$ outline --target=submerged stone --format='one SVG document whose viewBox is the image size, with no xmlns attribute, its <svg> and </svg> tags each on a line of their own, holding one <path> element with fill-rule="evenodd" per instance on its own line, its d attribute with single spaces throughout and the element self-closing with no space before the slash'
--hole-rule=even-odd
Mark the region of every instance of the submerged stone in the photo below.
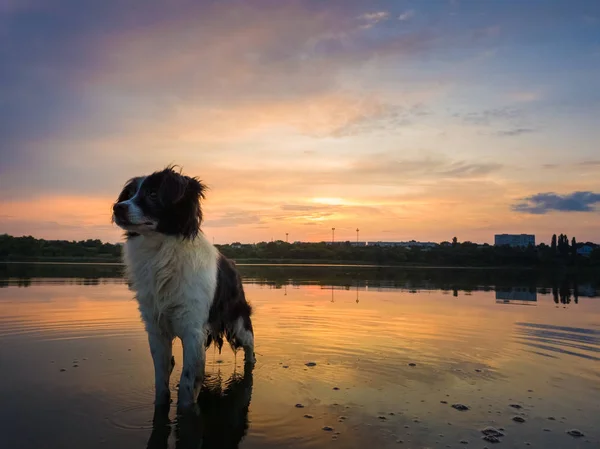
<svg viewBox="0 0 600 449">
<path fill-rule="evenodd" d="M 484 435 L 489 436 L 500 437 L 504 436 L 504 433 L 501 431 L 493 427 L 487 427 L 481 430 L 481 431 Z"/>
<path fill-rule="evenodd" d="M 452 405 L 453 408 L 460 411 L 465 411 L 469 410 L 469 407 L 463 404 L 457 403 Z"/>
</svg>

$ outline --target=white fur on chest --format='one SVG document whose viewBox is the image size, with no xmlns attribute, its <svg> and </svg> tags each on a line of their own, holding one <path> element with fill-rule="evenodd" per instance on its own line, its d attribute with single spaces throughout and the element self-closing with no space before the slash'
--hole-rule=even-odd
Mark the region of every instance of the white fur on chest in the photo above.
<svg viewBox="0 0 600 449">
<path fill-rule="evenodd" d="M 192 241 L 173 236 L 159 235 L 141 235 L 130 239 L 125 243 L 123 254 L 128 276 L 139 303 L 141 315 L 148 331 L 158 331 L 180 337 L 191 328 L 205 327 L 217 284 L 218 251 L 202 234 Z"/>
</svg>

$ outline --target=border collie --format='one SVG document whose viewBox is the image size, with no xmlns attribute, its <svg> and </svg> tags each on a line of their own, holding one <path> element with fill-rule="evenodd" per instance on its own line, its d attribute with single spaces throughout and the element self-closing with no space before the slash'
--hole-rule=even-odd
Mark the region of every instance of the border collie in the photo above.
<svg viewBox="0 0 600 449">
<path fill-rule="evenodd" d="M 185 408 L 194 405 L 204 376 L 205 350 L 212 342 L 221 349 L 225 337 L 235 353 L 241 346 L 244 350 L 247 368 L 254 364 L 254 336 L 251 318 L 252 309 L 245 297 L 240 276 L 233 262 L 221 254 L 206 238 L 200 229 L 202 218 L 201 200 L 207 187 L 196 178 L 182 175 L 170 166 L 151 175 L 132 178 L 125 185 L 113 207 L 112 220 L 126 232 L 123 253 L 127 276 L 138 303 L 147 334 L 155 372 L 155 405 L 164 405 L 170 402 L 169 379 L 175 363 L 172 354 L 172 343 L 175 337 L 181 338 L 183 349 L 183 367 L 179 387 L 178 406 Z"/>
</svg>

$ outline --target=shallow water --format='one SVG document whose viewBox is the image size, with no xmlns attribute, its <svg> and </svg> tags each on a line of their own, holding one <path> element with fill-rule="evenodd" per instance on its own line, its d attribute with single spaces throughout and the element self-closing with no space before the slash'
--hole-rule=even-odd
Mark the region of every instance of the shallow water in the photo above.
<svg viewBox="0 0 600 449">
<path fill-rule="evenodd" d="M 207 377 L 200 399 L 200 415 L 178 420 L 174 409 L 154 414 L 152 363 L 137 308 L 118 267 L 46 267 L 21 267 L 0 270 L 0 382 L 2 448 L 183 447 L 225 448 L 326 447 L 360 448 L 369 447 L 446 448 L 493 446 L 482 439 L 482 430 L 489 425 L 502 430 L 500 448 L 600 448 L 600 302 L 594 282 L 554 284 L 541 278 L 526 279 L 493 272 L 475 275 L 462 272 L 421 271 L 417 273 L 329 267 L 242 267 L 247 295 L 253 305 L 258 360 L 253 372 L 244 372 L 242 353 L 236 359 L 227 347 L 221 353 L 208 349 Z M 171 382 L 174 400 L 181 367 L 181 345 L 175 342 L 176 365 Z M 585 435 L 577 438 L 566 433 L 575 427 Z M 451 407 L 458 402 L 470 408 L 464 412 Z M 525 422 L 513 421 L 519 415 Z"/>
</svg>

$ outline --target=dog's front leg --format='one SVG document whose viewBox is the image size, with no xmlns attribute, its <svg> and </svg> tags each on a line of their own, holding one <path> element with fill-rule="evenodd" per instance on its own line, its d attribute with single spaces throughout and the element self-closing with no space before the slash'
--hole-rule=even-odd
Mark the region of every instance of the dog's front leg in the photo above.
<svg viewBox="0 0 600 449">
<path fill-rule="evenodd" d="M 182 337 L 183 353 L 183 367 L 179 389 L 178 406 L 183 409 L 189 408 L 195 404 L 204 377 L 205 359 L 205 333 L 196 329 L 185 332 Z"/>
<path fill-rule="evenodd" d="M 174 361 L 172 357 L 172 339 L 156 330 L 151 330 L 147 332 L 151 352 L 154 364 L 155 376 L 155 405 L 166 405 L 170 403 L 170 397 L 169 380 L 173 367 Z"/>
</svg>

